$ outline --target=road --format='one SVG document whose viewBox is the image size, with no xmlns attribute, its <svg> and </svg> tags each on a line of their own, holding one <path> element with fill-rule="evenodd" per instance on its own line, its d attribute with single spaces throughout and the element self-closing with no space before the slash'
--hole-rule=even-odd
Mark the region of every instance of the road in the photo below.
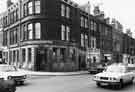
<svg viewBox="0 0 135 92">
<path fill-rule="evenodd" d="M 116 92 L 114 91 L 121 92 L 134 92 L 135 90 L 135 80 L 133 84 L 129 85 L 122 89 L 118 90 L 113 89 L 109 88 L 100 88 L 96 86 L 94 81 L 92 81 L 92 76 L 88 74 L 86 75 L 70 76 L 46 76 L 38 78 L 30 79 L 24 84 L 26 85 L 19 86 L 17 87 L 17 91 L 15 92 Z"/>
</svg>

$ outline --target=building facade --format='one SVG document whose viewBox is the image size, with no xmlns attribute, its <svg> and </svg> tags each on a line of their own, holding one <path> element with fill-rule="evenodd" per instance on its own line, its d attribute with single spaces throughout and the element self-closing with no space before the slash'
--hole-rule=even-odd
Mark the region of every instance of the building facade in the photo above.
<svg viewBox="0 0 135 92">
<path fill-rule="evenodd" d="M 122 34 L 124 35 L 123 38 L 123 62 L 130 65 L 135 65 L 135 39 L 131 38 L 133 37 L 128 36 L 128 34 Z"/>
<path fill-rule="evenodd" d="M 87 69 L 90 63 L 110 62 L 113 61 L 113 56 L 114 51 L 121 54 L 121 48 L 124 47 L 117 48 L 122 45 L 118 43 L 123 39 L 127 39 L 122 36 L 119 41 L 118 37 L 122 34 L 116 33 L 118 32 L 113 33 L 114 27 L 104 18 L 103 13 L 98 10 L 98 6 L 94 11 L 95 15 L 90 15 L 90 9 L 89 5 L 82 8 L 82 7 L 70 0 L 20 0 L 16 3 L 12 3 L 11 0 L 7 0 L 7 11 L 3 13 L 0 19 L 0 24 L 2 25 L 3 35 L 3 47 L 4 45 L 3 56 L 4 60 L 9 64 L 17 66 L 21 68 L 27 69 L 35 71 L 75 71 L 80 70 Z M 126 53 L 123 48 L 123 53 Z M 115 42 L 118 45 L 114 45 Z M 122 40 L 126 43 L 127 41 Z M 113 48 L 116 47 L 117 50 Z"/>
<path fill-rule="evenodd" d="M 113 41 L 113 61 L 118 62 L 122 62 L 123 58 L 123 27 L 116 19 L 112 19 L 111 26 L 112 24 L 113 29 L 112 33 Z"/>
</svg>

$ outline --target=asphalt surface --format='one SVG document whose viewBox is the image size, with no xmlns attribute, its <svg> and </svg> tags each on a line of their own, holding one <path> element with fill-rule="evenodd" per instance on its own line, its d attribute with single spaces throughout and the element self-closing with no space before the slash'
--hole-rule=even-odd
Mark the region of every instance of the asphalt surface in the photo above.
<svg viewBox="0 0 135 92">
<path fill-rule="evenodd" d="M 95 83 L 96 82 L 92 80 L 92 75 L 86 74 L 85 75 L 81 75 L 67 76 L 45 76 L 29 79 L 26 81 L 24 85 L 17 86 L 17 88 L 16 92 L 134 92 L 135 90 L 135 80 L 134 83 L 126 86 L 122 89 L 119 90 L 113 89 L 109 87 L 97 87 Z"/>
</svg>

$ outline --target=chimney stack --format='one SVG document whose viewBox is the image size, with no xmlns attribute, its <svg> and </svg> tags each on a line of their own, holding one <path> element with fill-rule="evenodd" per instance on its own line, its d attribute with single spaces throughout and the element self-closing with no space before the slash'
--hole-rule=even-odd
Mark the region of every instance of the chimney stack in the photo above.
<svg viewBox="0 0 135 92">
<path fill-rule="evenodd" d="M 7 0 L 7 8 L 11 6 L 13 3 L 11 0 Z"/>
</svg>

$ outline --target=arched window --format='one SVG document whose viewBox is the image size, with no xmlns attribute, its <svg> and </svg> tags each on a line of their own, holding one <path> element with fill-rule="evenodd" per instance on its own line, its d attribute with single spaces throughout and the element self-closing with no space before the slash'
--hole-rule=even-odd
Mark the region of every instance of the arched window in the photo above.
<svg viewBox="0 0 135 92">
<path fill-rule="evenodd" d="M 40 39 L 41 37 L 41 24 L 39 23 L 35 23 L 35 37 L 36 39 Z"/>
</svg>

